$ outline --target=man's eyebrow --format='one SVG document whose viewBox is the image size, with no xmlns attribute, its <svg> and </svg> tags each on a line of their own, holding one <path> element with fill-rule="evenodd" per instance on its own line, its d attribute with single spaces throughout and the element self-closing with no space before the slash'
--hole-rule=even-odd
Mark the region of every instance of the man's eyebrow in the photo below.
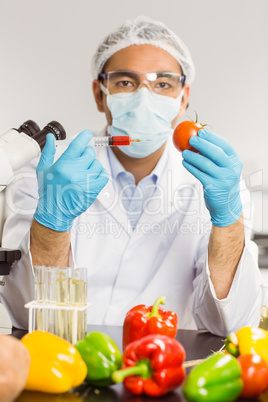
<svg viewBox="0 0 268 402">
<path fill-rule="evenodd" d="M 114 74 L 121 75 L 125 76 L 132 77 L 132 78 L 136 76 L 136 74 L 138 73 L 129 71 L 123 70 L 119 70 L 117 71 L 113 71 Z"/>
<path fill-rule="evenodd" d="M 181 73 L 177 73 L 170 71 L 167 70 L 163 71 L 156 71 L 155 73 L 158 75 L 164 75 L 162 76 L 169 75 L 174 75 L 178 76 L 176 75 L 181 75 Z"/>
</svg>

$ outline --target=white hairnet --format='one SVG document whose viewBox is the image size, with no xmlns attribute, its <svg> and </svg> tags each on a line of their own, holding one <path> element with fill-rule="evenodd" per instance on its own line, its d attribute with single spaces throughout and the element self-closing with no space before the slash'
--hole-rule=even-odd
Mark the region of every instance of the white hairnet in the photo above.
<svg viewBox="0 0 268 402">
<path fill-rule="evenodd" d="M 133 22 L 128 20 L 116 30 L 108 35 L 99 46 L 92 59 L 91 70 L 94 78 L 97 78 L 107 60 L 116 52 L 131 45 L 142 45 L 149 44 L 163 49 L 173 56 L 179 63 L 186 78 L 186 84 L 191 84 L 195 75 L 195 70 L 191 55 L 188 49 L 181 39 L 173 32 L 161 22 L 155 21 L 148 17 L 141 16 L 136 18 Z"/>
</svg>

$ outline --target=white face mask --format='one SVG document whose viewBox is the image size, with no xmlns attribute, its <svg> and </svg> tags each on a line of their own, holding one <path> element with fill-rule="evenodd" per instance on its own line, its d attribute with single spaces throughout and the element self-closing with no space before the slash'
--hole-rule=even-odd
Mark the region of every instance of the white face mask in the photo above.
<svg viewBox="0 0 268 402">
<path fill-rule="evenodd" d="M 135 139 L 151 140 L 145 142 L 131 143 L 131 146 L 123 146 L 119 147 L 122 152 L 129 156 L 136 158 L 143 158 L 154 152 L 161 147 L 173 132 L 171 125 L 172 120 L 177 116 L 180 110 L 183 90 L 177 99 L 152 93 L 144 87 L 134 93 L 107 94 L 107 105 L 113 118 L 111 126 L 108 126 L 108 132 L 113 136 L 120 136 L 125 135 Z"/>
</svg>

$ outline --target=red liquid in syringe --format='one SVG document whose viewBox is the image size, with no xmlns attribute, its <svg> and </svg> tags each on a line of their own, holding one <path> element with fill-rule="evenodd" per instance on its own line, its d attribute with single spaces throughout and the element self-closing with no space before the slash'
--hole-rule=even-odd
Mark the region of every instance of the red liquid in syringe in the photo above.
<svg viewBox="0 0 268 402">
<path fill-rule="evenodd" d="M 142 142 L 146 140 L 134 139 L 132 139 L 128 136 L 106 136 L 104 137 L 93 137 L 95 147 L 96 146 L 102 146 L 106 147 L 119 146 L 128 146 L 132 143 L 130 142 Z"/>
</svg>

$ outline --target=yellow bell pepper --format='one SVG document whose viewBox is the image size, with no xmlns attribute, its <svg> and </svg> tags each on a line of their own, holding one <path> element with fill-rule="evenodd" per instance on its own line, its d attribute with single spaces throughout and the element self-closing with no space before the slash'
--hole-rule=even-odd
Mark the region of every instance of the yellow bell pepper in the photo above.
<svg viewBox="0 0 268 402">
<path fill-rule="evenodd" d="M 49 393 L 62 393 L 66 392 L 71 388 L 80 385 L 85 379 L 87 372 L 87 368 L 78 351 L 71 343 L 53 334 L 37 330 L 24 336 L 21 341 L 29 350 L 31 358 L 30 368 L 27 381 L 25 387 L 26 390 L 46 392 Z"/>
<path fill-rule="evenodd" d="M 237 357 L 240 355 L 251 354 L 257 354 L 261 356 L 268 363 L 268 331 L 260 328 L 252 327 L 243 327 L 235 333 L 234 332 L 229 335 L 225 341 L 225 347 L 227 352 Z"/>
</svg>

